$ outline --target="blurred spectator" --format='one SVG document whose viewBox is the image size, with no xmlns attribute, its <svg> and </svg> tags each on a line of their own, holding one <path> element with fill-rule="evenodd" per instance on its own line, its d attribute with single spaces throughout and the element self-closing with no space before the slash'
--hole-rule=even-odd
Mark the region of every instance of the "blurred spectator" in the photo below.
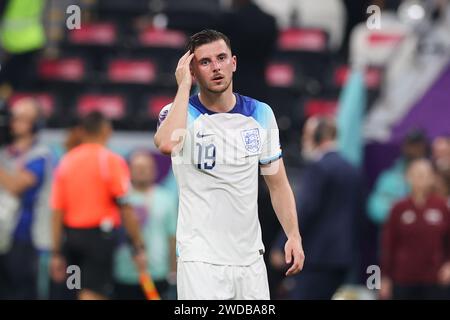
<svg viewBox="0 0 450 320">
<path fill-rule="evenodd" d="M 39 106 L 34 99 L 25 98 L 17 101 L 12 107 L 11 130 L 13 138 L 12 144 L 0 149 L 0 196 L 1 200 L 0 243 L 0 298 L 13 299 L 37 299 L 38 250 L 48 245 L 47 233 L 41 227 L 49 224 L 48 206 L 46 206 L 48 195 L 45 191 L 50 179 L 51 167 L 50 151 L 38 141 L 37 134 L 41 126 L 41 114 Z"/>
<path fill-rule="evenodd" d="M 84 139 L 83 143 L 66 154 L 56 170 L 51 200 L 53 212 L 53 250 L 50 264 L 52 277 L 55 282 L 62 282 L 66 278 L 66 265 L 77 265 L 82 272 L 81 283 L 81 289 L 78 294 L 80 300 L 105 299 L 111 296 L 113 288 L 113 256 L 117 242 L 117 230 L 122 222 L 130 237 L 133 248 L 136 265 L 139 271 L 146 270 L 145 247 L 139 231 L 139 227 L 135 214 L 130 205 L 126 195 L 128 191 L 129 179 L 128 167 L 122 158 L 108 150 L 105 146 L 112 132 L 111 123 L 99 112 L 92 112 L 83 119 L 82 124 Z"/>
<path fill-rule="evenodd" d="M 237 57 L 239 66 L 233 78 L 233 90 L 262 101 L 267 100 L 268 87 L 265 80 L 265 71 L 268 61 L 275 49 L 278 32 L 275 19 L 261 10 L 250 0 L 233 0 L 233 10 L 225 15 L 219 30 L 225 33 L 230 38 L 233 48 L 233 52 Z"/>
<path fill-rule="evenodd" d="M 405 176 L 405 170 L 409 163 L 418 158 L 426 157 L 428 152 L 428 141 L 425 133 L 420 130 L 411 130 L 404 139 L 402 146 L 402 154 L 400 158 L 396 160 L 392 166 L 381 173 L 377 179 L 374 189 L 368 199 L 368 211 L 369 217 L 375 224 L 383 224 L 387 218 L 389 211 L 394 203 L 408 194 L 409 188 Z"/>
<path fill-rule="evenodd" d="M 432 147 L 432 151 L 433 161 L 436 168 L 436 192 L 444 198 L 447 199 L 450 208 L 450 137 L 446 136 L 441 137 L 437 137 L 433 142 Z"/>
<path fill-rule="evenodd" d="M 44 11 L 45 4 L 45 0 L 9 0 L 5 6 L 3 15 L 0 19 L 0 61 L 1 65 L 0 76 L 0 85 L 5 82 L 10 84 L 15 89 L 23 89 L 30 85 L 33 81 L 33 63 L 37 52 L 44 47 L 46 39 L 42 16 Z"/>
<path fill-rule="evenodd" d="M 392 1 L 376 0 L 372 0 L 369 5 L 376 5 L 379 9 L 379 23 L 372 26 L 374 27 L 368 27 L 368 23 L 372 23 L 377 17 L 372 10 L 368 16 L 367 14 L 367 19 L 355 26 L 351 32 L 350 37 L 349 49 L 350 53 L 350 63 L 358 65 L 368 65 L 385 66 L 393 56 L 396 51 L 399 47 L 398 44 L 412 34 L 411 26 L 400 20 L 396 11 L 400 1 L 398 0 Z"/>
<path fill-rule="evenodd" d="M 305 125 L 303 140 L 303 156 L 311 162 L 305 169 L 300 184 L 299 193 L 297 197 L 299 205 L 298 212 L 303 244 L 307 258 L 302 273 L 295 277 L 295 286 L 290 295 L 290 299 L 331 299 L 336 290 L 350 278 L 358 264 L 357 227 L 358 215 L 362 210 L 362 192 L 360 175 L 357 169 L 342 157 L 336 150 L 336 127 L 333 119 L 326 118 L 310 118 Z M 274 266 L 280 268 L 285 267 L 284 258 L 282 247 L 284 242 L 281 234 L 271 253 L 271 261 Z"/>
<path fill-rule="evenodd" d="M 149 262 L 148 270 L 162 299 L 169 299 L 169 285 L 174 285 L 176 278 L 176 264 L 175 239 L 177 216 L 177 208 L 176 199 L 162 187 L 155 184 L 157 169 L 155 161 L 150 153 L 142 151 L 137 151 L 130 156 L 130 164 L 132 188 L 129 194 L 130 202 L 137 214 L 147 251 Z M 118 248 L 115 258 L 116 299 L 146 299 L 139 283 L 139 276 L 133 265 L 131 252 L 123 242 Z"/>
<path fill-rule="evenodd" d="M 434 174 L 431 163 L 427 160 L 419 159 L 410 164 L 407 171 L 407 178 L 411 186 L 411 192 L 408 197 L 398 202 L 393 206 L 388 220 L 383 229 L 382 254 L 382 279 L 380 295 L 381 299 L 446 299 L 444 286 L 450 284 L 450 213 L 443 199 L 432 194 L 432 188 L 434 180 Z"/>
</svg>

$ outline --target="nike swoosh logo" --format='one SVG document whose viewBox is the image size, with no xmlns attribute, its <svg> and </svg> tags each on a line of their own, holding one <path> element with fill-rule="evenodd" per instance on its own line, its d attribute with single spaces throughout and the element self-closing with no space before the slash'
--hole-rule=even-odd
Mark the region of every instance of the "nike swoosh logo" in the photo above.
<svg viewBox="0 0 450 320">
<path fill-rule="evenodd" d="M 196 135 L 198 139 L 199 138 L 202 138 L 210 136 L 212 136 L 215 134 L 202 134 L 199 132 L 198 131 Z"/>
</svg>

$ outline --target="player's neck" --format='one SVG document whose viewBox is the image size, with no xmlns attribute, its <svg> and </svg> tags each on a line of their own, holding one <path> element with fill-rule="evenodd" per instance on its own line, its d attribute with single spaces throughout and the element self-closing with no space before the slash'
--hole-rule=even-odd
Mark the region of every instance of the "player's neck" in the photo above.
<svg viewBox="0 0 450 320">
<path fill-rule="evenodd" d="M 201 103 L 208 109 L 214 112 L 227 112 L 233 109 L 236 103 L 236 98 L 232 90 L 231 84 L 228 89 L 224 92 L 220 93 L 215 93 L 209 92 L 205 90 L 200 90 L 199 98 Z"/>
<path fill-rule="evenodd" d="M 428 198 L 429 194 L 429 192 L 425 190 L 415 190 L 413 189 L 411 193 L 411 196 L 412 200 L 416 206 L 421 207 L 423 207 L 425 204 Z"/>
<path fill-rule="evenodd" d="M 25 135 L 15 139 L 13 143 L 14 148 L 20 151 L 21 152 L 28 150 L 33 144 L 35 140 L 35 139 L 34 135 Z"/>
<path fill-rule="evenodd" d="M 98 144 L 104 146 L 106 146 L 107 142 L 106 139 L 100 136 L 87 136 L 83 139 L 83 143 L 90 144 Z"/>
</svg>

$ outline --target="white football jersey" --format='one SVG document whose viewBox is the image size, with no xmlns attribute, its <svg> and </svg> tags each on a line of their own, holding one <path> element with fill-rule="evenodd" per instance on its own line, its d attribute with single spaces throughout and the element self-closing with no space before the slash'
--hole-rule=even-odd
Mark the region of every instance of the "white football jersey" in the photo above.
<svg viewBox="0 0 450 320">
<path fill-rule="evenodd" d="M 278 127 L 272 110 L 268 105 L 251 98 L 236 94 L 236 104 L 233 109 L 225 113 L 214 113 L 201 104 L 198 94 L 189 99 L 187 131 L 181 150 L 172 155 L 172 166 L 179 190 L 179 209 L 177 229 L 177 256 L 182 261 L 198 261 L 223 265 L 249 265 L 256 261 L 264 252 L 257 205 L 259 164 L 267 164 L 281 158 Z M 161 109 L 159 121 L 163 121 L 171 108 L 171 104 Z"/>
</svg>

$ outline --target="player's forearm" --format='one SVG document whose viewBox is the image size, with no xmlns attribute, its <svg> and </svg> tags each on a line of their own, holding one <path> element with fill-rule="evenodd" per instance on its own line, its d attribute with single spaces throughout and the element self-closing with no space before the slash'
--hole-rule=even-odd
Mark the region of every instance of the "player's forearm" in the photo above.
<svg viewBox="0 0 450 320">
<path fill-rule="evenodd" d="M 171 237 L 169 241 L 170 245 L 170 271 L 172 272 L 176 272 L 177 267 L 176 248 L 176 241 L 175 237 Z"/>
<path fill-rule="evenodd" d="M 288 238 L 300 238 L 295 200 L 292 190 L 288 183 L 280 186 L 272 188 L 270 191 L 270 194 L 273 207 L 280 223 L 285 233 Z"/>
<path fill-rule="evenodd" d="M 187 121 L 187 112 L 190 94 L 190 86 L 181 84 L 178 89 L 176 96 L 165 120 L 161 124 L 154 137 L 156 147 L 164 154 L 170 154 L 176 145 L 183 140 Z"/>
<path fill-rule="evenodd" d="M 55 253 L 61 253 L 62 243 L 63 221 L 63 212 L 59 210 L 54 210 L 52 216 L 52 252 Z"/>
<path fill-rule="evenodd" d="M 7 190 L 11 193 L 18 196 L 25 190 L 32 185 L 36 182 L 33 174 L 26 172 L 18 172 L 14 175 L 7 172 L 4 168 L 0 167 L 0 186 Z"/>
<path fill-rule="evenodd" d="M 121 209 L 122 215 L 122 219 L 123 225 L 128 235 L 131 240 L 132 244 L 135 249 L 139 249 L 144 247 L 144 243 L 141 235 L 139 223 L 132 207 L 128 205 L 122 205 Z"/>
</svg>

